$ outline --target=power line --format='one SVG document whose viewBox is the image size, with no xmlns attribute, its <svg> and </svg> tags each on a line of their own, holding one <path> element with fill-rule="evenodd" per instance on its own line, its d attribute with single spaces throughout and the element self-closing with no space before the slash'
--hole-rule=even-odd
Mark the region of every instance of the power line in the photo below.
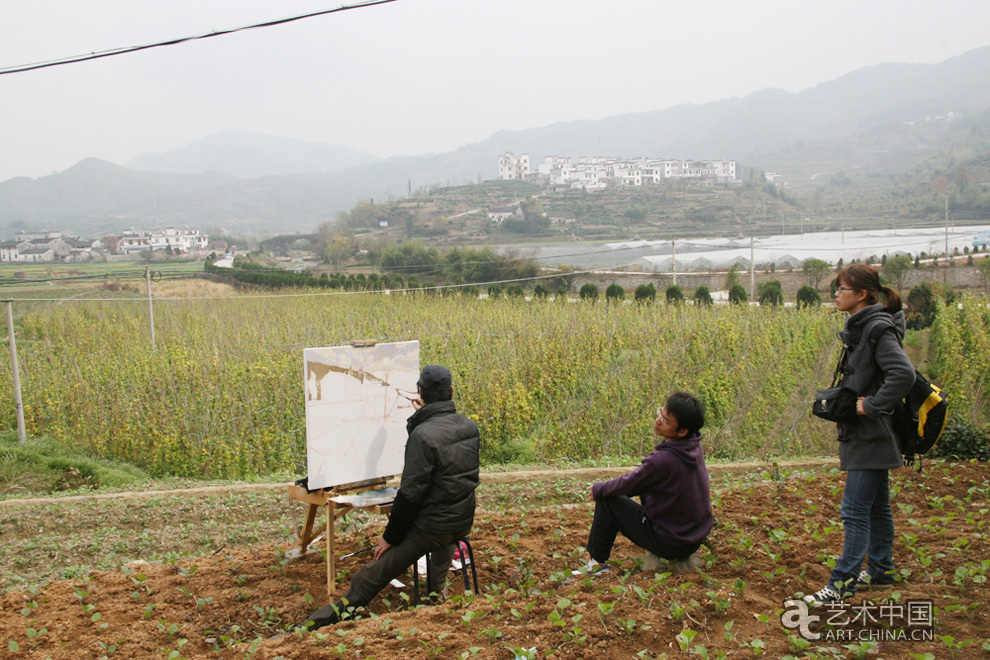
<svg viewBox="0 0 990 660">
<path fill-rule="evenodd" d="M 143 45 L 116 48 L 68 57 L 28 64 L 0 67 L 0 75 L 12 74 L 108 57 L 155 48 L 175 45 L 191 41 L 213 38 L 251 29 L 266 28 L 333 13 L 383 4 L 393 2 L 397 0 L 366 0 L 366 1 L 333 9 L 325 10 L 234 28 L 211 32 L 199 35 L 179 38 Z"/>
</svg>

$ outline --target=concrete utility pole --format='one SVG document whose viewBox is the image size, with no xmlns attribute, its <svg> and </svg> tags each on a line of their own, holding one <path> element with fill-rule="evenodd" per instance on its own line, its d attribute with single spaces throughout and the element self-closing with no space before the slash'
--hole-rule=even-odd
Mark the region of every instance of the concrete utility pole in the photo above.
<svg viewBox="0 0 990 660">
<path fill-rule="evenodd" d="M 677 283 L 677 277 L 676 254 L 676 241 L 672 238 L 672 262 L 673 280 L 673 284 L 676 285 Z"/>
<path fill-rule="evenodd" d="M 150 267 L 146 265 L 146 274 L 147 294 L 149 310 L 149 321 L 151 346 L 153 350 L 156 348 L 154 318 L 151 285 L 151 274 Z"/>
<path fill-rule="evenodd" d="M 753 300 L 755 297 L 755 269 L 754 244 L 754 239 L 752 235 L 750 240 L 751 256 L 751 265 L 750 300 Z"/>
<path fill-rule="evenodd" d="M 945 203 L 945 252 L 946 258 L 949 258 L 949 202 L 948 197 L 946 194 Z"/>
<path fill-rule="evenodd" d="M 12 308 L 12 299 L 6 299 L 6 304 L 8 331 L 8 341 L 11 355 L 12 375 L 19 443 L 23 445 L 26 441 L 26 432 L 24 418 L 22 398 L 16 347 L 14 326 Z"/>
</svg>

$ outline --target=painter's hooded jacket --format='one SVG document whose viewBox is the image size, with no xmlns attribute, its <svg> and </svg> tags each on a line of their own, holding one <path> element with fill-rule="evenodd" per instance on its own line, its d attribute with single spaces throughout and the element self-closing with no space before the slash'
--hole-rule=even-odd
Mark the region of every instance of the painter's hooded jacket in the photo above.
<svg viewBox="0 0 990 660">
<path fill-rule="evenodd" d="M 479 484 L 480 460 L 480 437 L 477 425 L 470 419 L 457 413 L 453 401 L 442 401 L 428 404 L 413 414 L 407 422 L 409 436 L 405 449 L 405 459 L 401 482 L 383 538 L 392 545 L 399 544 L 411 528 L 430 533 L 447 534 L 468 531 L 473 523 L 475 507 L 475 490 Z"/>
</svg>

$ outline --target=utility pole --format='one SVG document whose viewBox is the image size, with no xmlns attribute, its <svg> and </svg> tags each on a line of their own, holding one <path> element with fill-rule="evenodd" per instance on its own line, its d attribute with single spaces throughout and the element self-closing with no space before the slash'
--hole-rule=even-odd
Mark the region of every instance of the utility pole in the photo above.
<svg viewBox="0 0 990 660">
<path fill-rule="evenodd" d="M 153 350 L 156 348 L 153 307 L 151 285 L 151 275 L 150 266 L 146 266 L 146 274 L 147 293 L 149 312 L 149 322 L 151 346 Z"/>
<path fill-rule="evenodd" d="M 755 268 L 754 245 L 754 239 L 752 235 L 750 240 L 751 258 L 751 269 L 750 276 L 751 274 L 750 289 L 750 300 L 753 300 L 755 297 Z"/>
<path fill-rule="evenodd" d="M 947 260 L 949 257 L 949 203 L 948 196 L 946 193 L 945 202 L 945 253 Z"/>
<path fill-rule="evenodd" d="M 677 277 L 676 254 L 676 240 L 672 238 L 672 262 L 673 280 L 673 284 L 676 285 L 677 283 Z"/>
<path fill-rule="evenodd" d="M 23 445 L 26 441 L 26 434 L 23 409 L 23 405 L 16 348 L 15 335 L 12 308 L 12 299 L 5 299 L 6 305 L 8 329 L 8 341 L 11 355 L 12 375 L 19 443 Z"/>
</svg>

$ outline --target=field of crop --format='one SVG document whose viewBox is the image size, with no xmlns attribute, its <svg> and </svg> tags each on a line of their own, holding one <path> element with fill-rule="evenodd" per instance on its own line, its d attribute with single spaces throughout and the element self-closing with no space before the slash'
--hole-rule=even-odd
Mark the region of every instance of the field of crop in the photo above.
<svg viewBox="0 0 990 660">
<path fill-rule="evenodd" d="M 455 398 L 461 410 L 479 422 L 483 436 L 483 460 L 489 463 L 612 456 L 641 456 L 652 444 L 652 423 L 657 405 L 676 388 L 692 391 L 704 398 L 708 415 L 707 442 L 713 459 L 832 453 L 832 430 L 809 415 L 807 402 L 831 375 L 841 318 L 825 309 L 809 310 L 586 303 L 375 294 L 225 295 L 170 296 L 156 289 L 155 318 L 156 348 L 150 345 L 147 302 L 136 291 L 130 299 L 43 302 L 21 319 L 18 348 L 28 434 L 49 437 L 99 456 L 129 462 L 158 475 L 235 478 L 279 472 L 304 472 L 305 450 L 302 350 L 370 337 L 382 341 L 420 340 L 422 364 L 443 363 L 454 372 Z M 0 398 L 12 401 L 10 365 L 0 366 Z M 14 410 L 9 407 L 0 412 L 0 427 L 14 428 Z"/>
<path fill-rule="evenodd" d="M 958 304 L 940 309 L 936 322 L 932 329 L 931 343 L 934 348 L 932 375 L 949 396 L 953 409 L 953 414 L 979 425 L 990 425 L 990 306 L 983 297 L 965 297 Z"/>
</svg>

